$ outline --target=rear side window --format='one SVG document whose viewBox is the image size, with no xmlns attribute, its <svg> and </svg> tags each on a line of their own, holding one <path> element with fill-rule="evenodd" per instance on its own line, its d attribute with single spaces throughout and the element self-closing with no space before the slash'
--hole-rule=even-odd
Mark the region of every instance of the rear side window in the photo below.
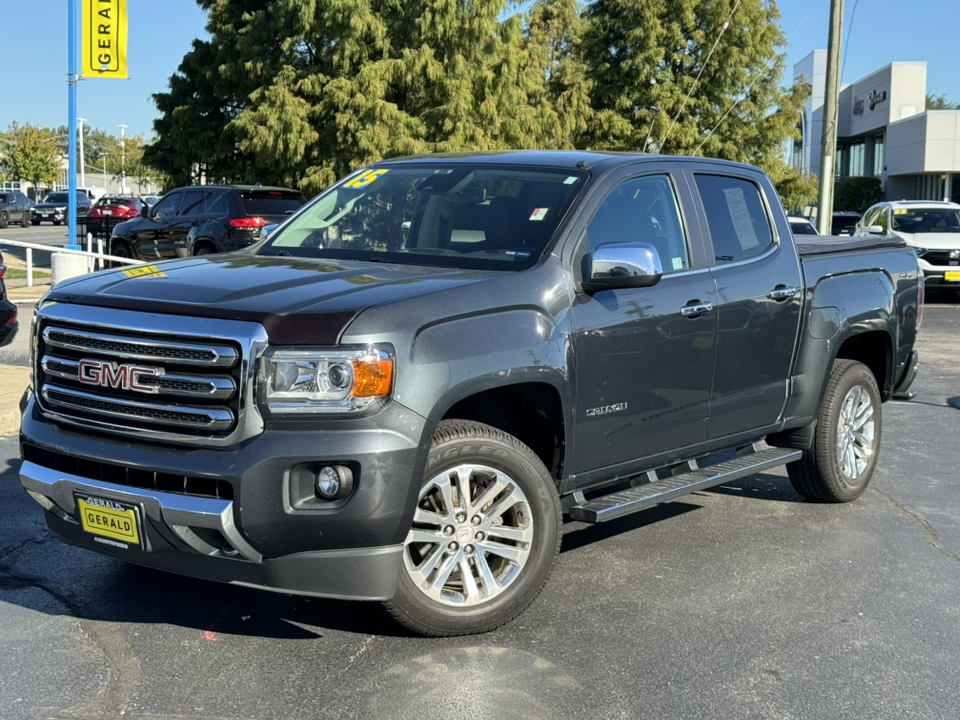
<svg viewBox="0 0 960 720">
<path fill-rule="evenodd" d="M 186 191 L 182 206 L 179 214 L 183 216 L 199 216 L 204 214 L 204 205 L 207 193 L 204 191 Z"/>
<path fill-rule="evenodd" d="M 745 179 L 725 176 L 696 174 L 695 178 L 698 190 L 704 206 L 714 250 L 715 260 L 719 263 L 739 262 L 763 254 L 773 243 L 773 237 L 758 186 Z"/>
<path fill-rule="evenodd" d="M 279 191 L 245 191 L 240 193 L 245 213 L 248 215 L 259 216 L 269 215 L 280 216 L 291 214 L 300 208 L 303 204 L 303 199 L 299 194 Z"/>
</svg>

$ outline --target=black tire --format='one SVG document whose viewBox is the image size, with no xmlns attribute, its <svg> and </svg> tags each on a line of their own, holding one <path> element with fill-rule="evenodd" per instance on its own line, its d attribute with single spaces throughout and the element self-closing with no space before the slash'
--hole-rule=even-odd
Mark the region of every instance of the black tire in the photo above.
<svg viewBox="0 0 960 720">
<path fill-rule="evenodd" d="M 53 222 L 54 225 L 58 225 L 62 224 L 63 221 L 54 219 Z"/>
<path fill-rule="evenodd" d="M 4 229 L 7 228 L 9 219 L 7 212 L 2 212 L 0 215 L 0 229 Z"/>
<path fill-rule="evenodd" d="M 808 499 L 826 502 L 849 502 L 859 497 L 866 489 L 871 479 L 878 457 L 882 427 L 882 419 L 880 395 L 874 375 L 864 364 L 851 360 L 837 360 L 834 364 L 820 411 L 813 447 L 805 452 L 802 459 L 787 466 L 790 481 L 797 492 Z"/>
<path fill-rule="evenodd" d="M 468 635 L 490 631 L 514 619 L 530 605 L 544 587 L 559 550 L 561 511 L 554 481 L 540 459 L 525 444 L 498 429 L 472 421 L 454 420 L 442 422 L 434 434 L 418 502 L 418 514 L 404 544 L 403 564 L 395 596 L 384 604 L 387 611 L 400 623 L 418 633 L 430 636 Z M 449 484 L 453 507 L 442 508 L 444 482 Z M 461 484 L 469 489 L 469 498 L 459 492 Z M 418 584 L 413 576 L 420 574 L 425 580 Z"/>
<path fill-rule="evenodd" d="M 117 257 L 133 259 L 133 251 L 129 244 L 123 240 L 112 240 L 110 244 L 110 249 L 109 254 Z M 130 266 L 125 263 L 120 263 L 113 261 L 106 261 L 106 267 L 111 268 L 118 268 L 122 269 Z"/>
<path fill-rule="evenodd" d="M 40 225 L 41 221 L 39 218 L 33 218 L 32 221 L 31 221 L 34 226 L 36 226 Z"/>
<path fill-rule="evenodd" d="M 21 227 L 26 228 L 30 227 L 31 223 L 31 213 L 29 209 L 23 212 L 21 219 Z"/>
<path fill-rule="evenodd" d="M 195 256 L 215 254 L 215 249 L 211 245 L 207 244 L 203 244 L 195 249 L 194 254 Z"/>
</svg>

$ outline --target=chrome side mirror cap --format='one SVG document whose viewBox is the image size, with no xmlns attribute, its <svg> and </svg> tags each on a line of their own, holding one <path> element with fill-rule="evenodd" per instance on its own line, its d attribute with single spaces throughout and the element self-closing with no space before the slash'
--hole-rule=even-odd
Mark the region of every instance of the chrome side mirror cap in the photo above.
<svg viewBox="0 0 960 720">
<path fill-rule="evenodd" d="M 659 282 L 663 273 L 661 260 L 657 249 L 649 243 L 637 242 L 615 243 L 600 245 L 589 260 L 590 269 L 586 279 L 582 284 L 585 291 L 589 293 L 607 289 L 649 287 Z"/>
</svg>

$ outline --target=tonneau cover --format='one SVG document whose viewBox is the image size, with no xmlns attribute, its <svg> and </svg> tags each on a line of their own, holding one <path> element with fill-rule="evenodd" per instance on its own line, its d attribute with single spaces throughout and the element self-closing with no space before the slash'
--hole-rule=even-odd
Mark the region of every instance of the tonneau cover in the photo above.
<svg viewBox="0 0 960 720">
<path fill-rule="evenodd" d="M 830 253 L 861 249 L 876 248 L 886 248 L 905 247 L 907 242 L 897 237 L 871 236 L 867 237 L 839 236 L 810 236 L 794 236 L 799 256 Z"/>
</svg>

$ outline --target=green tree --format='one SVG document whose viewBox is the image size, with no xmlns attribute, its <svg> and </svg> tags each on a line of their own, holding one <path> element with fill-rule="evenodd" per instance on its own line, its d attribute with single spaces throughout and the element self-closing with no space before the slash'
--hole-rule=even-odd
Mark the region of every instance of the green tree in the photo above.
<svg viewBox="0 0 960 720">
<path fill-rule="evenodd" d="M 835 183 L 834 190 L 834 211 L 854 211 L 862 213 L 872 205 L 883 200 L 883 195 L 880 178 L 870 177 L 851 177 Z"/>
<path fill-rule="evenodd" d="M 960 109 L 960 103 L 949 101 L 945 95 L 940 95 L 926 94 L 926 110 L 953 110 Z"/>
<path fill-rule="evenodd" d="M 30 181 L 35 187 L 52 184 L 58 180 L 60 173 L 60 153 L 56 135 L 54 131 L 29 124 L 21 126 L 14 122 L 8 128 L 7 132 L 0 135 L 0 160 L 10 178 Z"/>
<path fill-rule="evenodd" d="M 795 134 L 809 87 L 801 81 L 786 89 L 780 86 L 785 60 L 779 49 L 787 42 L 778 24 L 779 12 L 774 0 L 719 0 L 707 3 L 696 0 L 597 0 L 586 7 L 585 16 L 588 23 L 581 51 L 589 76 L 595 81 L 591 104 L 596 111 L 615 111 L 625 123 L 590 128 L 578 139 L 581 145 L 626 150 L 644 150 L 668 154 L 701 155 L 755 164 L 769 171 L 783 193 L 794 199 L 815 192 L 813 182 L 786 166 L 784 146 Z"/>
</svg>

